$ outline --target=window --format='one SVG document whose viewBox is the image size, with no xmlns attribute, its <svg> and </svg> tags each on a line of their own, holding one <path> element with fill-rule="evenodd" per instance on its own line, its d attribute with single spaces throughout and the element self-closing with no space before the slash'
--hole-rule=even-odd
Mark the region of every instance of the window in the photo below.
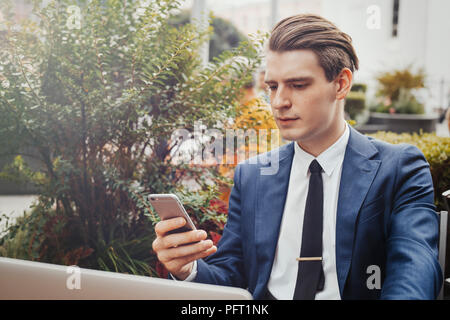
<svg viewBox="0 0 450 320">
<path fill-rule="evenodd" d="M 400 0 L 393 0 L 393 22 L 392 33 L 392 37 L 397 37 L 398 35 L 398 30 L 399 14 L 399 10 Z"/>
</svg>

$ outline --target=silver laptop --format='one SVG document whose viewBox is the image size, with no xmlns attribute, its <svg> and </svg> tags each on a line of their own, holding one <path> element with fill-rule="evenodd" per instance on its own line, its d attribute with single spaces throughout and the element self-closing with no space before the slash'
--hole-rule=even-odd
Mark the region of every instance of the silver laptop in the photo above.
<svg viewBox="0 0 450 320">
<path fill-rule="evenodd" d="M 23 299 L 32 300 L 36 299 L 49 300 L 185 300 L 252 300 L 251 294 L 244 289 L 220 286 L 177 281 L 94 270 L 79 268 L 75 266 L 65 266 L 0 257 L 0 299 L 4 300 L 11 299 Z"/>
</svg>

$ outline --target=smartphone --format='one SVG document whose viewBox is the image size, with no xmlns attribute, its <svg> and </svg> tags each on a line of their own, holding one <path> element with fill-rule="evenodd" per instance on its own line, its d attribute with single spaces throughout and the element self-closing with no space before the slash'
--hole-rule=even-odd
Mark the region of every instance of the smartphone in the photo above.
<svg viewBox="0 0 450 320">
<path fill-rule="evenodd" d="M 193 230 L 196 230 L 196 228 L 180 201 L 178 197 L 174 194 L 152 194 L 148 196 L 148 198 L 151 204 L 161 219 L 161 220 L 165 220 L 178 217 L 182 217 L 186 219 L 187 223 L 182 227 L 169 232 L 169 234 L 176 233 L 185 232 Z"/>
</svg>

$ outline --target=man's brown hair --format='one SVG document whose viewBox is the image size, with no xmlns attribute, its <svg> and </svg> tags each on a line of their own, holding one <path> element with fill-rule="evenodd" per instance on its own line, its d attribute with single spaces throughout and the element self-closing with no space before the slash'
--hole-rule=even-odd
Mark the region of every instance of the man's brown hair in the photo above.
<svg viewBox="0 0 450 320">
<path fill-rule="evenodd" d="M 325 72 L 327 80 L 331 82 L 335 79 L 344 68 L 348 68 L 353 72 L 359 68 L 359 61 L 352 43 L 351 37 L 338 29 L 333 23 L 324 18 L 317 15 L 309 14 L 300 14 L 284 19 L 277 24 L 272 31 L 269 43 L 269 50 L 279 52 L 305 49 L 309 49 L 316 53 L 319 63 Z"/>
</svg>

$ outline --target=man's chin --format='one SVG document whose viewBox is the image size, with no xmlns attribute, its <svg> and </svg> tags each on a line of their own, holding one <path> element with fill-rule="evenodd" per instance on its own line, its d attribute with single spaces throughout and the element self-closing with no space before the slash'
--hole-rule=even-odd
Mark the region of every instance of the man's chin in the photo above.
<svg viewBox="0 0 450 320">
<path fill-rule="evenodd" d="M 305 133 L 299 132 L 289 132 L 288 130 L 284 131 L 285 130 L 280 130 L 280 134 L 282 138 L 286 141 L 297 141 L 305 139 L 307 136 Z"/>
</svg>

